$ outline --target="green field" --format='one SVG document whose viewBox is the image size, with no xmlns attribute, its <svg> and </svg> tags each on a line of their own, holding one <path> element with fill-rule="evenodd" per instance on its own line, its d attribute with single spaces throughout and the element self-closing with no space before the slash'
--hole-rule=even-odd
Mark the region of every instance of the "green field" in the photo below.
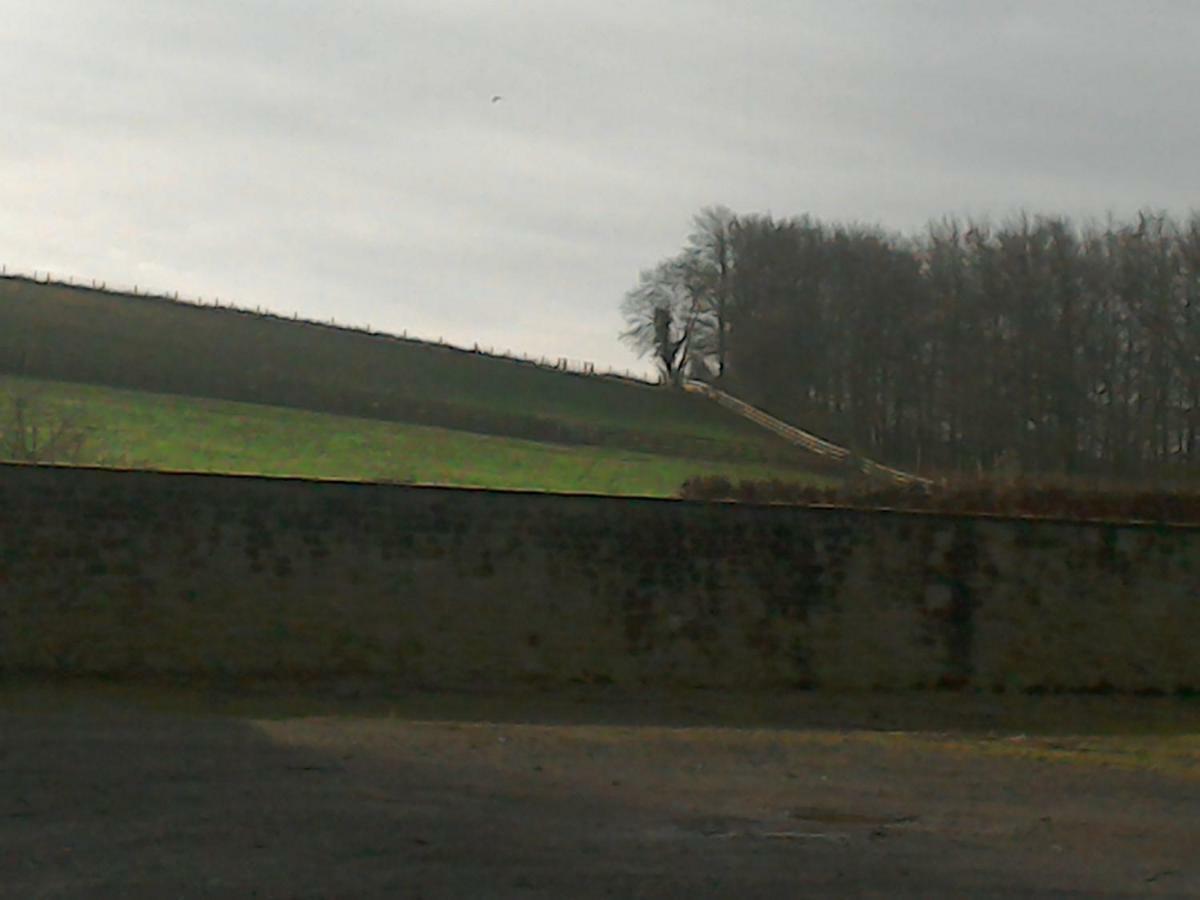
<svg viewBox="0 0 1200 900">
<path fill-rule="evenodd" d="M 806 463 L 788 443 L 697 396 L 619 380 L 573 375 L 451 348 L 270 316 L 0 277 L 0 373 L 160 393 L 229 400 L 538 441 L 732 462 L 801 466 Z"/>
<path fill-rule="evenodd" d="M 6 408 L 15 394 L 31 397 L 45 420 L 69 412 L 89 434 L 80 463 L 180 471 L 223 472 L 561 491 L 654 496 L 673 496 L 687 476 L 719 473 L 731 478 L 806 478 L 820 484 L 822 478 L 787 467 L 673 457 L 608 447 L 555 444 L 259 405 L 0 376 L 0 403 Z"/>
</svg>

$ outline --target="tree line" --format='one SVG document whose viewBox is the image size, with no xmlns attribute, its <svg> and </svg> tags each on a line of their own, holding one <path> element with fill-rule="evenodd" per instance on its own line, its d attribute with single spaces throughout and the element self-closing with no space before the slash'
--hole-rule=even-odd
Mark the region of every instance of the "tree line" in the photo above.
<svg viewBox="0 0 1200 900">
<path fill-rule="evenodd" d="M 717 206 L 700 212 L 681 252 L 645 271 L 624 299 L 625 341 L 654 360 L 668 384 L 688 377 L 709 381 L 777 415 L 876 458 L 930 472 L 974 471 L 1126 477 L 1171 477 L 1194 473 L 1200 457 L 1200 213 L 1184 220 L 1145 211 L 1131 221 L 1079 224 L 1064 216 L 1022 215 L 1001 224 L 950 218 L 931 224 L 922 234 L 906 236 L 868 225 L 827 223 L 809 216 L 738 215 Z"/>
</svg>

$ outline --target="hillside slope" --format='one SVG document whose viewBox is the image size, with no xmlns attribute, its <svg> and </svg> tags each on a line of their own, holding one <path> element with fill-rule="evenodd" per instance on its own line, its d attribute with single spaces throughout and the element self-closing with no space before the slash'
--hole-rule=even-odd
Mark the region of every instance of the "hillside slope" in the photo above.
<svg viewBox="0 0 1200 900">
<path fill-rule="evenodd" d="M 585 444 L 715 460 L 765 462 L 802 467 L 808 464 L 785 442 L 703 399 L 622 381 L 568 374 L 446 347 L 223 308 L 213 308 L 14 278 L 0 278 L 0 372 L 130 389 L 249 402 L 558 443 Z"/>
<path fill-rule="evenodd" d="M 12 396 L 23 397 L 44 421 L 62 420 L 64 412 L 88 435 L 81 455 L 49 461 L 176 471 L 220 472 L 369 481 L 390 481 L 497 488 L 651 496 L 674 496 L 688 477 L 717 475 L 730 479 L 787 478 L 815 488 L 833 483 L 828 479 L 768 465 L 679 458 L 607 447 L 552 444 L 423 426 L 347 417 L 294 409 L 5 376 L 0 376 L 0 417 Z M 4 441 L 0 439 L 0 460 L 5 456 Z"/>
</svg>

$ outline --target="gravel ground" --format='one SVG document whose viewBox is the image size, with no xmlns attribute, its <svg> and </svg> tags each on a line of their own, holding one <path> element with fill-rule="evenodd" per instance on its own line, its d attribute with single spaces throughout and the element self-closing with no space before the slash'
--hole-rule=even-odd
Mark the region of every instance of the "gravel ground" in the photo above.
<svg viewBox="0 0 1200 900">
<path fill-rule="evenodd" d="M 166 691 L 146 693 L 24 686 L 0 692 L 0 897 L 522 897 L 1200 897 L 1200 784 L 1195 701 L 1027 701 L 1024 723 L 1040 722 L 1036 732 L 1021 732 L 1012 707 L 934 697 L 799 701 L 753 717 L 748 701 L 712 695 L 669 702 L 600 694 L 516 699 L 423 696 L 405 701 L 257 696 L 253 699 Z"/>
</svg>

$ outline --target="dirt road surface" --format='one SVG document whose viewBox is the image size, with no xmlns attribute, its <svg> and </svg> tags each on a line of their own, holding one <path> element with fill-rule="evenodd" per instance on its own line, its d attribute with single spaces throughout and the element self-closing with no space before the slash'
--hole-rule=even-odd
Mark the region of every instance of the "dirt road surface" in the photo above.
<svg viewBox="0 0 1200 900">
<path fill-rule="evenodd" d="M 0 692 L 0 898 L 214 897 L 305 898 L 401 897 L 528 898 L 655 897 L 1200 897 L 1200 702 L 1192 700 L 998 700 L 930 696 L 754 700 L 711 695 L 660 698 L 582 691 L 570 696 L 356 698 L 352 692 L 327 698 L 11 684 Z"/>
</svg>

